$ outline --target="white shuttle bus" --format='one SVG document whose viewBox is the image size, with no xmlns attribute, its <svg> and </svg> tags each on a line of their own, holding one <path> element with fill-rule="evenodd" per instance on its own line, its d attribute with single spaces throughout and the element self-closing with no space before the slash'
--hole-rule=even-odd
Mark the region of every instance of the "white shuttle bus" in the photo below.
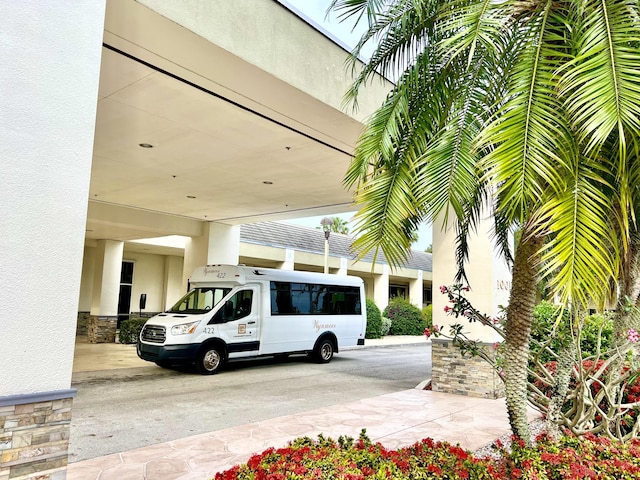
<svg viewBox="0 0 640 480">
<path fill-rule="evenodd" d="M 215 374 L 229 359 L 267 355 L 284 355 L 294 353 L 307 353 L 320 363 L 328 363 L 341 347 L 364 345 L 366 322 L 365 294 L 363 280 L 357 277 L 228 265 L 211 265 L 196 269 L 190 279 L 191 290 L 170 309 L 149 319 L 141 332 L 137 346 L 138 356 L 161 366 L 192 365 L 202 374 Z"/>
</svg>

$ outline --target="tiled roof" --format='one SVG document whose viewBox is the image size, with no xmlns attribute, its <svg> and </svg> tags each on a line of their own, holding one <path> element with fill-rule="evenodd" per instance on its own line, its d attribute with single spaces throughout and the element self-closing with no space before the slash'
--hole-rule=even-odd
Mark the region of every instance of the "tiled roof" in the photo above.
<svg viewBox="0 0 640 480">
<path fill-rule="evenodd" d="M 300 251 L 324 254 L 324 234 L 322 230 L 280 222 L 271 221 L 241 225 L 240 234 L 240 240 L 243 242 L 283 248 L 289 248 Z M 357 257 L 351 248 L 353 240 L 351 236 L 332 232 L 330 238 L 330 255 L 352 259 Z M 416 250 L 412 250 L 405 267 L 432 272 L 432 254 Z M 376 262 L 383 264 L 388 263 L 381 251 Z M 372 262 L 374 253 L 369 252 L 362 260 Z"/>
</svg>

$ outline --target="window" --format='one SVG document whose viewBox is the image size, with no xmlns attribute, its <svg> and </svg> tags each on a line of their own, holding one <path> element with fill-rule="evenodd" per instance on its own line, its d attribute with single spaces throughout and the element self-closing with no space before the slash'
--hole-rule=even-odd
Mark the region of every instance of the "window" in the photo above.
<svg viewBox="0 0 640 480">
<path fill-rule="evenodd" d="M 432 304 L 433 299 L 432 296 L 432 288 L 430 287 L 425 287 L 423 290 L 423 304 L 426 305 Z"/>
<path fill-rule="evenodd" d="M 389 288 L 389 298 L 401 297 L 402 298 L 407 298 L 407 290 L 408 290 L 407 286 L 403 285 L 390 285 Z"/>
<path fill-rule="evenodd" d="M 209 323 L 224 323 L 241 319 L 247 316 L 251 313 L 252 306 L 253 290 L 242 290 L 235 293 L 231 298 L 226 301 L 224 305 L 214 316 Z"/>
<path fill-rule="evenodd" d="M 298 315 L 321 314 L 329 315 L 350 314 L 361 314 L 360 291 L 359 287 L 283 282 L 271 282 L 271 315 Z"/>
<path fill-rule="evenodd" d="M 231 290 L 231 288 L 203 287 L 205 288 L 197 288 L 192 290 L 176 303 L 168 312 L 175 313 L 186 313 L 193 314 L 204 313 L 210 310 L 222 300 Z"/>
<path fill-rule="evenodd" d="M 133 278 L 134 263 L 130 261 L 123 261 L 121 265 L 121 271 L 119 292 L 118 305 L 118 314 L 117 325 L 119 329 L 121 321 L 129 319 L 130 313 Z"/>
</svg>

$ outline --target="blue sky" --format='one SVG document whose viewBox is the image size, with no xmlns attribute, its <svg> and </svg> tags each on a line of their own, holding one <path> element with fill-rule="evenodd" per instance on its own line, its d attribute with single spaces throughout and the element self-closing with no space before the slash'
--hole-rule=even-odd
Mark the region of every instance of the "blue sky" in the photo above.
<svg viewBox="0 0 640 480">
<path fill-rule="evenodd" d="M 353 24 L 348 21 L 340 23 L 333 14 L 326 18 L 326 11 L 331 2 L 330 0 L 279 0 L 279 2 L 292 7 L 319 25 L 342 42 L 349 49 L 353 48 L 356 44 L 362 32 L 362 28 L 353 29 Z M 413 249 L 423 250 L 429 246 L 432 242 L 432 229 L 430 224 L 421 226 L 418 231 L 419 241 L 413 245 Z M 320 225 L 320 221 L 325 215 L 290 220 L 287 222 L 315 228 Z M 349 222 L 355 212 L 349 212 L 344 214 L 336 215 Z M 351 223 L 349 228 L 354 229 Z"/>
</svg>

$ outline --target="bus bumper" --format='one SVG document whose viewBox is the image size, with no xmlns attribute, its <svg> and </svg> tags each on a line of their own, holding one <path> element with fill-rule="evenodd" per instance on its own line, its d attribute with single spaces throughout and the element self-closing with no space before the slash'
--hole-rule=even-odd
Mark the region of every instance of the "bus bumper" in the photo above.
<svg viewBox="0 0 640 480">
<path fill-rule="evenodd" d="M 137 354 L 141 359 L 159 364 L 168 366 L 173 365 L 179 365 L 192 364 L 195 360 L 198 349 L 201 344 L 171 345 L 152 345 L 143 343 L 139 341 L 137 344 Z"/>
</svg>

